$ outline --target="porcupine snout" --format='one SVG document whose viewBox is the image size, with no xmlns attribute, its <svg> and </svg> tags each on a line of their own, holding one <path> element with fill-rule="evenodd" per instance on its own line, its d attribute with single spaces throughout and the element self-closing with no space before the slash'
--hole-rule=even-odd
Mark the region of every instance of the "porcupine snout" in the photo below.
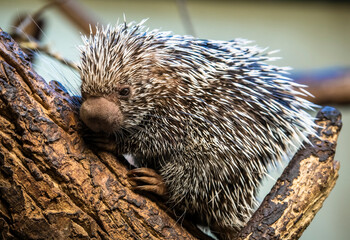
<svg viewBox="0 0 350 240">
<path fill-rule="evenodd" d="M 90 97 L 85 100 L 81 106 L 80 111 L 80 117 L 85 124 L 92 130 L 95 132 L 103 132 L 110 133 L 118 130 L 122 124 L 123 118 L 119 106 L 114 103 L 103 97 Z"/>
</svg>

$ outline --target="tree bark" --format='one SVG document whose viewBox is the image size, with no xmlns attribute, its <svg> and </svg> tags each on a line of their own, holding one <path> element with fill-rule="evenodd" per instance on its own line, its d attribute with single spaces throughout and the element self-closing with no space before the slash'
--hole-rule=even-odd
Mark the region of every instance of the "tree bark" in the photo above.
<svg viewBox="0 0 350 240">
<path fill-rule="evenodd" d="M 340 165 L 334 158 L 337 139 L 342 126 L 340 111 L 330 107 L 324 107 L 317 115 L 316 120 L 318 136 L 309 136 L 310 143 L 304 145 L 294 156 L 270 192 L 265 198 L 246 226 L 241 230 L 239 239 L 298 239 L 310 223 L 335 185 L 338 175 Z"/>
<path fill-rule="evenodd" d="M 186 229 L 167 213 L 167 208 L 159 201 L 145 197 L 131 191 L 130 186 L 126 179 L 127 166 L 113 155 L 102 152 L 94 152 L 86 147 L 79 132 L 81 128 L 74 99 L 67 94 L 58 82 L 53 82 L 49 85 L 34 72 L 27 57 L 9 35 L 0 30 L 0 233 L 1 239 L 198 239 L 208 239 L 192 225 L 185 222 Z M 261 239 L 262 235 L 266 239 L 285 238 L 297 238 L 307 226 L 334 185 L 339 165 L 333 162 L 336 138 L 340 128 L 340 117 L 322 111 L 325 117 L 317 122 L 321 126 L 326 126 L 322 130 L 320 139 L 311 136 L 311 141 L 317 145 L 308 145 L 297 153 L 275 186 L 247 225 L 242 231 L 241 238 Z M 297 189 L 308 189 L 301 192 Z"/>
</svg>

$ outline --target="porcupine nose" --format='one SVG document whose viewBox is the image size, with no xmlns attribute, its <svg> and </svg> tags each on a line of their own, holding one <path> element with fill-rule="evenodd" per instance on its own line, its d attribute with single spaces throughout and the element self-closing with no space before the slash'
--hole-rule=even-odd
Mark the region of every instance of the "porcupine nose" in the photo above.
<svg viewBox="0 0 350 240">
<path fill-rule="evenodd" d="M 86 99 L 81 106 L 80 111 L 80 118 L 89 128 L 95 132 L 104 132 L 109 133 L 118 130 L 122 121 L 122 116 L 119 107 L 115 103 L 110 101 L 105 98 L 101 97 L 91 97 Z"/>
</svg>

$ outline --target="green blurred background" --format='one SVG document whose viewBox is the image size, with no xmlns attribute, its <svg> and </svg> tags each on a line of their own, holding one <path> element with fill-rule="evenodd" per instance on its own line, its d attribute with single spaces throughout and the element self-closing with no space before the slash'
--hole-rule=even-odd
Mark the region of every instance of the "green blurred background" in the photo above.
<svg viewBox="0 0 350 240">
<path fill-rule="evenodd" d="M 350 68 L 350 4 L 344 1 L 211 1 L 187 0 L 187 6 L 188 14 L 191 20 L 195 35 L 201 38 L 228 40 L 235 38 L 242 38 L 254 40 L 254 44 L 274 50 L 278 49 L 282 50 L 276 55 L 283 58 L 274 64 L 282 66 L 292 66 L 294 74 L 303 74 L 303 72 L 326 72 L 330 69 Z M 350 120 L 350 105 L 337 106 L 343 115 L 343 129 L 339 138 L 336 159 L 341 163 L 340 174 L 337 184 L 322 208 L 304 234 L 301 239 L 305 240 L 322 239 L 350 239 Z M 167 31 L 172 31 L 177 34 L 189 34 L 183 21 L 183 12 L 179 11 L 179 2 L 172 0 L 131 0 L 127 1 L 117 0 L 103 0 L 97 1 L 87 0 L 79 2 L 92 16 L 96 16 L 100 24 L 115 24 L 118 19 L 122 20 L 124 12 L 128 21 L 140 21 L 145 18 L 149 18 L 146 24 L 150 29 L 157 28 Z M 58 52 L 66 58 L 77 62 L 80 58 L 76 47 L 81 43 L 79 30 L 54 7 L 45 11 L 43 15 L 47 21 L 43 42 L 49 45 L 53 51 Z M 25 0 L 0 1 L 0 27 L 9 32 L 15 18 L 24 13 L 33 13 L 48 1 L 40 0 L 31 1 Z M 67 83 L 73 87 L 77 88 L 79 81 L 79 77 L 74 71 L 47 57 L 41 55 L 37 60 L 35 66 L 40 75 L 47 80 L 56 80 Z M 272 186 L 273 180 L 267 178 L 259 196 L 264 196 Z M 271 176 L 276 179 L 281 172 L 281 169 L 271 171 Z"/>
</svg>

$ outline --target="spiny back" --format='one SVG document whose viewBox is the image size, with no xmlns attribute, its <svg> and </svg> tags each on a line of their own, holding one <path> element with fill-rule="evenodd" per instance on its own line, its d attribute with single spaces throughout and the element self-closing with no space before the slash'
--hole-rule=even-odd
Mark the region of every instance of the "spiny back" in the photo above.
<svg viewBox="0 0 350 240">
<path fill-rule="evenodd" d="M 197 39 L 193 37 L 174 35 L 170 32 L 152 31 L 145 30 L 141 23 L 136 25 L 123 23 L 115 27 L 97 28 L 97 33 L 83 38 L 85 45 L 81 47 L 82 55 L 81 67 L 82 91 L 92 93 L 111 94 L 117 84 L 129 84 L 135 88 L 135 95 L 133 100 L 125 104 L 124 110 L 128 113 L 129 118 L 128 127 L 140 126 L 147 130 L 133 137 L 145 136 L 156 144 L 159 152 L 166 152 L 168 148 L 174 147 L 166 144 L 173 142 L 179 143 L 189 136 L 183 132 L 185 128 L 194 140 L 207 142 L 211 148 L 214 146 L 225 155 L 242 156 L 245 160 L 258 157 L 264 161 L 278 160 L 286 153 L 290 152 L 304 140 L 306 135 L 313 133 L 312 117 L 304 110 L 311 110 L 315 105 L 301 98 L 307 94 L 302 85 L 297 84 L 286 76 L 288 69 L 274 66 L 265 63 L 274 59 L 263 49 L 253 46 L 246 46 L 249 42 L 245 40 L 221 41 Z M 194 142 L 186 140 L 186 145 Z M 188 123 L 194 123 L 190 129 Z"/>
</svg>

